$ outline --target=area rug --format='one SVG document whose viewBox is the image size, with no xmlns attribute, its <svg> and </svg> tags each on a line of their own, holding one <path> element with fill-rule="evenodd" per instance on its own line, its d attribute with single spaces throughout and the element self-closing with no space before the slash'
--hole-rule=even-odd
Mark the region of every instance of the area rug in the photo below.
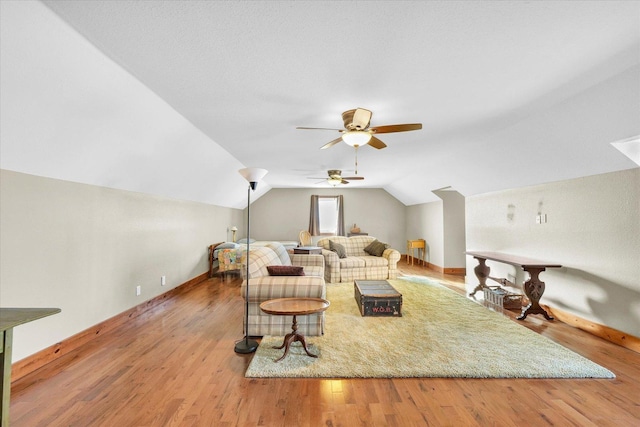
<svg viewBox="0 0 640 427">
<path fill-rule="evenodd" d="M 403 295 L 402 317 L 361 317 L 355 298 L 353 283 L 327 284 L 327 299 L 332 303 L 326 313 L 325 336 L 307 337 L 309 350 L 320 357 L 307 357 L 299 343 L 294 343 L 285 359 L 276 363 L 283 351 L 271 347 L 282 343 L 283 337 L 264 336 L 244 376 L 251 377 L 381 378 L 404 377 L 511 378 L 616 378 L 611 371 L 499 314 L 480 305 L 433 281 L 410 277 L 389 282 Z"/>
</svg>

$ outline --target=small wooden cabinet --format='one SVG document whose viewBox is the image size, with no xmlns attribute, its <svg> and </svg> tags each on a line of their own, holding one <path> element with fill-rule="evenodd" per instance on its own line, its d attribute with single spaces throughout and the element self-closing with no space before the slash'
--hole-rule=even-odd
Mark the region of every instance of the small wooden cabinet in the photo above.
<svg viewBox="0 0 640 427">
<path fill-rule="evenodd" d="M 409 256 L 411 256 L 411 265 L 413 265 L 414 261 L 413 255 L 415 250 L 418 249 L 418 264 L 421 260 L 423 266 L 426 265 L 426 241 L 423 239 L 419 239 L 415 240 L 407 240 L 407 264 L 409 264 Z"/>
</svg>

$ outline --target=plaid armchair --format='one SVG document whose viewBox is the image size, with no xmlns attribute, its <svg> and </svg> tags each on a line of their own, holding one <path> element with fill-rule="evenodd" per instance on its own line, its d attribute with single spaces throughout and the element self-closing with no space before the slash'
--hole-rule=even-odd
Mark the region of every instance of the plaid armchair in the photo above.
<svg viewBox="0 0 640 427">
<path fill-rule="evenodd" d="M 326 290 L 324 276 L 324 257 L 319 255 L 289 254 L 282 244 L 273 242 L 261 247 L 250 247 L 249 270 L 249 293 L 247 297 L 247 273 L 243 267 L 243 274 L 244 279 L 241 289 L 241 295 L 249 300 L 249 315 L 248 336 L 262 336 L 266 335 L 283 336 L 291 332 L 292 316 L 278 316 L 266 314 L 258 306 L 264 301 L 277 298 L 294 297 L 303 297 L 326 298 Z M 324 312 L 301 316 L 297 316 L 298 330 L 306 336 L 316 336 L 324 334 Z M 305 276 L 270 276 L 267 267 L 275 265 L 295 265 L 304 267 Z M 242 263 L 246 266 L 246 249 L 242 257 Z"/>
</svg>

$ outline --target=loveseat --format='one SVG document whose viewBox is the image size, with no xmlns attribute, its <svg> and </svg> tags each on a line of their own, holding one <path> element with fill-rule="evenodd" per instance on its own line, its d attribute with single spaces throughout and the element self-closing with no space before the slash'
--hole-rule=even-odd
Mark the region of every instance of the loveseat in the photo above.
<svg viewBox="0 0 640 427">
<path fill-rule="evenodd" d="M 328 283 L 351 282 L 355 280 L 377 280 L 396 279 L 398 274 L 397 265 L 401 255 L 399 251 L 388 247 L 384 242 L 378 242 L 374 236 L 354 236 L 350 237 L 340 236 L 331 236 L 319 240 L 316 245 L 321 247 L 325 262 L 324 279 Z M 338 253 L 334 251 L 337 245 L 343 247 L 346 257 L 340 258 Z M 377 247 L 374 255 L 365 251 L 374 242 L 379 243 L 372 245 Z"/>
<path fill-rule="evenodd" d="M 262 336 L 266 335 L 283 336 L 291 332 L 292 316 L 280 316 L 265 314 L 259 307 L 261 302 L 277 298 L 300 297 L 326 298 L 326 289 L 324 276 L 324 259 L 323 255 L 289 254 L 282 244 L 275 242 L 260 246 L 250 247 L 249 268 L 249 317 L 248 336 Z M 297 316 L 298 331 L 307 336 L 316 336 L 324 334 L 324 312 L 309 315 Z M 270 275 L 269 267 L 286 266 L 291 270 L 301 266 L 305 275 Z M 246 291 L 246 267 L 242 269 L 243 279 L 241 294 L 243 298 L 247 298 Z M 242 256 L 242 265 L 246 265 L 246 249 Z M 275 272 L 271 269 L 273 274 L 282 274 L 282 272 Z"/>
</svg>

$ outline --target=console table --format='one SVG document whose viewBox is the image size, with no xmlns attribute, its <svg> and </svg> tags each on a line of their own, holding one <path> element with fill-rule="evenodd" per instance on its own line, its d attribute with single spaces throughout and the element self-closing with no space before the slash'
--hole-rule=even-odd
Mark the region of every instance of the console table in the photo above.
<svg viewBox="0 0 640 427">
<path fill-rule="evenodd" d="M 549 268 L 559 268 L 563 266 L 559 264 L 555 264 L 523 257 L 494 252 L 486 252 L 466 251 L 465 253 L 474 257 L 480 263 L 473 269 L 480 284 L 468 295 L 472 296 L 478 291 L 488 287 L 486 281 L 490 273 L 490 267 L 486 265 L 486 260 L 491 260 L 519 267 L 529 274 L 530 278 L 524 282 L 523 289 L 530 302 L 528 306 L 523 308 L 521 315 L 516 318 L 523 321 L 530 314 L 541 314 L 548 320 L 554 320 L 540 305 L 539 301 L 545 290 L 545 283 L 539 280 L 539 274 Z"/>
<path fill-rule="evenodd" d="M 2 403 L 0 411 L 0 424 L 2 427 L 9 426 L 10 393 L 11 389 L 11 363 L 12 351 L 13 327 L 48 316 L 61 312 L 60 308 L 0 308 L 0 327 L 2 334 L 0 337 L 1 343 L 0 354 L 0 358 L 2 374 L 2 382 L 0 388 L 0 392 L 2 395 Z"/>
</svg>

